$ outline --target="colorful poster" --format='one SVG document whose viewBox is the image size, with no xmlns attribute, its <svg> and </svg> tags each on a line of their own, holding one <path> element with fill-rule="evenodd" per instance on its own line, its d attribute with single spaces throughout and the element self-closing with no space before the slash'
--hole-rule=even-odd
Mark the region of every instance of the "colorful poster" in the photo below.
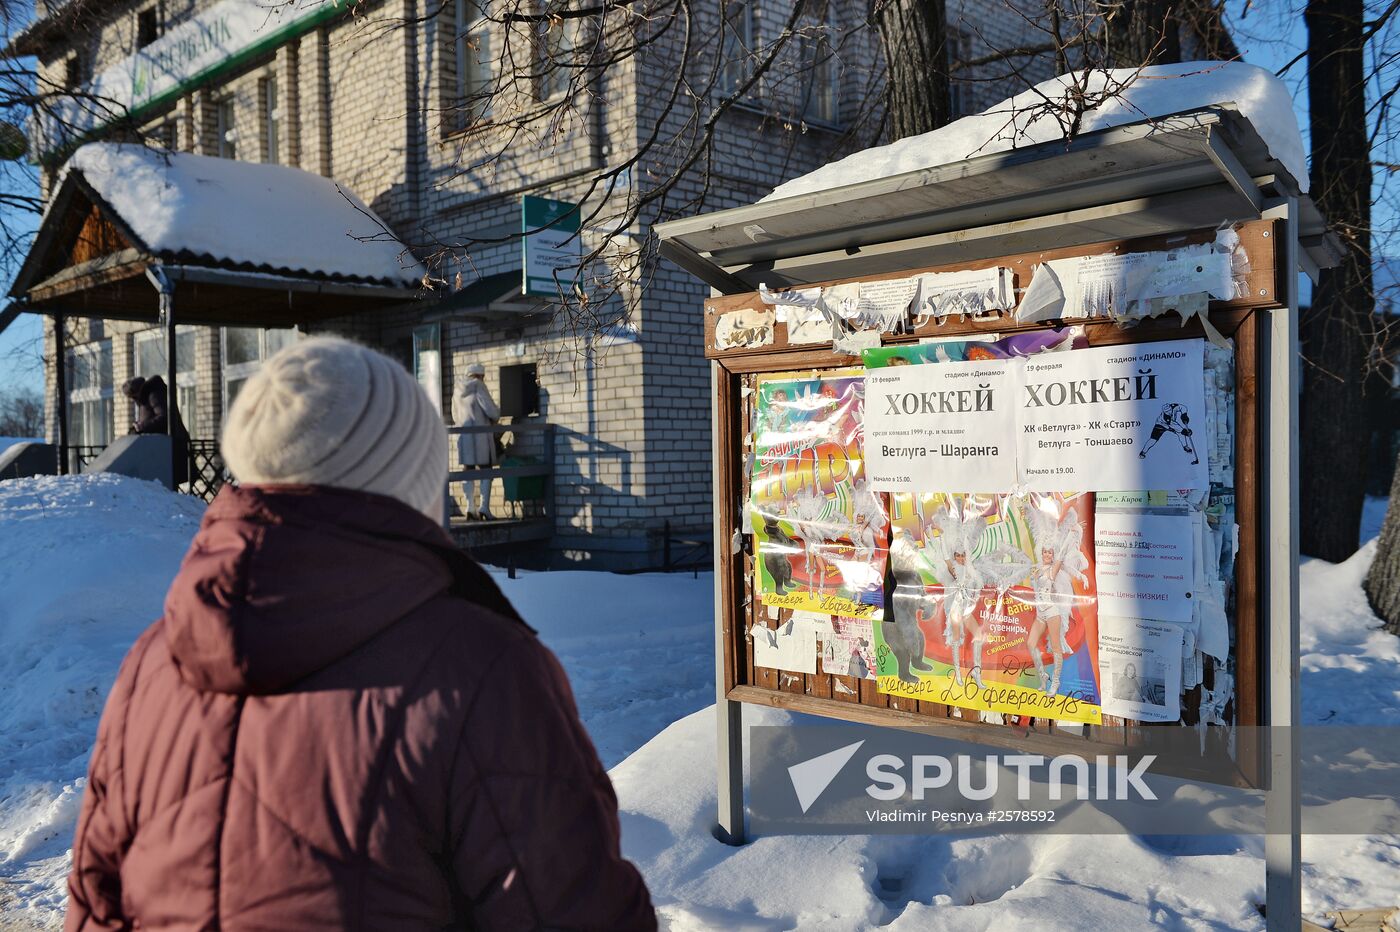
<svg viewBox="0 0 1400 932">
<path fill-rule="evenodd" d="M 873 348 L 863 352 L 863 361 L 866 369 L 872 369 L 929 363 L 992 360 L 1031 356 L 1044 352 L 1065 350 L 1084 345 L 1083 328 L 1066 328 L 1061 330 L 1045 330 L 1014 334 L 990 340 L 942 340 Z"/>
<path fill-rule="evenodd" d="M 1069 488 L 1103 491 L 1155 489 L 1209 489 L 1208 463 L 1196 445 L 1195 430 L 1204 423 L 1203 340 L 1185 340 L 1088 348 L 1069 353 L 1042 355 L 1024 360 L 1018 408 L 1017 457 L 1022 482 L 1032 491 L 1051 491 Z"/>
<path fill-rule="evenodd" d="M 880 618 L 884 607 L 883 583 L 888 552 L 888 520 L 883 499 L 867 486 L 862 455 L 862 429 L 864 410 L 864 377 L 845 373 L 802 379 L 764 379 L 758 385 L 750 518 L 755 538 L 756 586 L 761 601 L 768 605 L 859 618 Z"/>
<path fill-rule="evenodd" d="M 966 492 L 1012 488 L 1016 481 L 1014 400 L 1017 396 L 1014 363 L 1011 359 L 990 359 L 934 365 L 893 366 L 869 372 L 865 381 L 869 402 L 864 433 L 866 469 L 871 487 L 877 491 L 908 492 L 931 489 Z"/>
<path fill-rule="evenodd" d="M 890 616 L 874 626 L 878 685 L 881 692 L 984 711 L 1092 723 L 1101 721 L 1097 658 L 1097 607 L 1093 562 L 1093 496 L 1089 494 L 898 494 L 891 495 L 891 563 L 896 582 Z"/>
</svg>

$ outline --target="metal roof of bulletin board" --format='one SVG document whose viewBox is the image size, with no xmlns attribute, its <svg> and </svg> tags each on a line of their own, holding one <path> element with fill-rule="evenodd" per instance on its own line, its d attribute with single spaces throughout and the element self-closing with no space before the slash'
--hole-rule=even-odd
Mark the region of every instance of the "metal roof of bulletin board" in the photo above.
<svg viewBox="0 0 1400 932">
<path fill-rule="evenodd" d="M 1217 105 L 1056 141 L 657 225 L 661 254 L 723 293 L 750 291 L 763 283 L 775 288 L 989 258 L 1004 254 L 1156 235 L 1259 218 L 1266 195 L 1298 196 L 1300 208 L 1300 262 L 1308 272 L 1335 264 L 1339 251 L 1319 213 L 1284 166 L 1272 157 L 1252 126 L 1229 105 Z"/>
</svg>

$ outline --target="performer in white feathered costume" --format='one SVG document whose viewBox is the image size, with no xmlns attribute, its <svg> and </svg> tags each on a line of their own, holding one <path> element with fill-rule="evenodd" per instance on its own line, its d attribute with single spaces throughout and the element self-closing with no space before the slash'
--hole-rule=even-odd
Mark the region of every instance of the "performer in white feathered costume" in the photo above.
<svg viewBox="0 0 1400 932">
<path fill-rule="evenodd" d="M 1065 655 L 1070 654 L 1067 636 L 1074 599 L 1073 580 L 1078 579 L 1084 586 L 1089 582 L 1084 572 L 1089 566 L 1089 560 L 1081 550 L 1082 528 L 1077 512 L 1066 504 L 1062 505 L 1063 515 L 1032 505 L 1022 504 L 1023 513 L 1028 519 L 1036 552 L 1040 556 L 1031 577 L 1036 615 L 1029 632 L 1029 652 L 1040 679 L 1042 691 L 1057 695 Z M 1049 648 L 1053 658 L 1053 674 L 1047 674 L 1041 655 L 1041 639 L 1047 635 Z"/>
<path fill-rule="evenodd" d="M 948 510 L 939 515 L 937 522 L 940 534 L 927 540 L 922 553 L 943 585 L 943 605 L 945 616 L 945 641 L 951 649 L 954 678 L 960 686 L 965 682 L 962 670 L 962 645 L 969 631 L 973 639 L 973 663 L 970 671 L 973 680 L 979 688 L 986 689 L 981 677 L 981 657 L 984 640 L 984 634 L 975 614 L 976 605 L 987 582 L 986 574 L 973 555 L 976 544 L 986 526 L 986 518 L 979 514 L 964 518 L 957 510 L 958 506 L 950 501 Z"/>
</svg>

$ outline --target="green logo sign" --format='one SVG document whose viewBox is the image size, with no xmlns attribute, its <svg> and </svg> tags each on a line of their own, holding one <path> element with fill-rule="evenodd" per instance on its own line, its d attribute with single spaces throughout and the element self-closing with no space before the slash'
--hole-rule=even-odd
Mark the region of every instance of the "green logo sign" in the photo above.
<svg viewBox="0 0 1400 932">
<path fill-rule="evenodd" d="M 576 204 L 526 195 L 522 200 L 523 294 L 557 297 L 561 288 L 567 291 L 577 284 L 578 266 L 584 253 L 580 227 L 580 210 Z"/>
</svg>

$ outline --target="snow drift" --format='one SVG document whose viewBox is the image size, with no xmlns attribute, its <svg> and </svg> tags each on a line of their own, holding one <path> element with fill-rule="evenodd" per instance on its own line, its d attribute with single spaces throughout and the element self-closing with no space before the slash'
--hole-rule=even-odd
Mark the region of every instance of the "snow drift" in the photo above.
<svg viewBox="0 0 1400 932">
<path fill-rule="evenodd" d="M 981 930 L 1031 924 L 1040 932 L 1097 928 L 1263 929 L 1255 904 L 1263 900 L 1262 842 L 1258 837 L 1149 838 L 1057 835 L 763 837 L 742 848 L 728 848 L 710 836 L 716 804 L 710 577 L 681 575 L 616 576 L 602 573 L 555 573 L 496 579 L 562 660 L 573 682 L 583 718 L 611 771 L 620 801 L 624 851 L 642 870 L 670 930 L 864 929 L 883 923 L 894 929 Z M 68 855 L 90 746 L 106 693 L 129 643 L 160 613 L 163 595 L 197 526 L 203 506 L 149 482 L 99 475 L 0 481 L 0 925 L 53 926 L 61 920 Z M 1400 691 L 1400 641 L 1379 632 L 1358 585 L 1373 553 L 1369 546 L 1342 565 L 1306 562 L 1301 571 L 1304 616 L 1303 689 L 1306 721 L 1393 722 Z M 1400 845 L 1393 836 L 1306 837 L 1305 912 L 1400 902 Z M 785 712 L 746 706 L 745 722 L 772 724 L 792 720 Z M 1361 679 L 1370 684 L 1364 704 L 1354 700 Z"/>
</svg>

